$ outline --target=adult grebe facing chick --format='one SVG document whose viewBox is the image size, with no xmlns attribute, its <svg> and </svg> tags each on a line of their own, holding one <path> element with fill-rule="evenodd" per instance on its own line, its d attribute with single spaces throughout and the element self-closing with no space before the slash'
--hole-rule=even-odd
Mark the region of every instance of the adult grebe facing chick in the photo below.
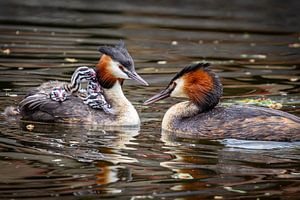
<svg viewBox="0 0 300 200">
<path fill-rule="evenodd" d="M 190 100 L 179 103 L 171 107 L 164 116 L 162 124 L 162 129 L 171 132 L 175 133 L 184 137 L 210 139 L 236 138 L 239 139 L 265 140 L 284 141 L 293 141 L 300 140 L 300 118 L 291 114 L 285 112 L 262 107 L 233 105 L 231 106 L 217 106 L 222 94 L 222 85 L 218 76 L 210 70 L 208 63 L 199 63 L 185 68 L 174 77 L 166 88 L 158 94 L 147 100 L 144 104 L 147 105 L 170 96 L 187 98 Z"/>
<path fill-rule="evenodd" d="M 45 98 L 45 95 L 38 95 L 46 90 L 48 94 L 54 87 L 63 85 L 63 82 L 50 82 L 51 84 L 43 84 L 45 87 L 49 85 L 50 89 L 48 88 L 39 87 L 31 94 L 25 97 L 20 103 L 19 108 L 21 118 L 25 120 L 36 121 L 52 122 L 73 123 L 90 124 L 110 126 L 139 126 L 140 120 L 137 112 L 131 103 L 124 95 L 121 87 L 124 79 L 132 79 L 144 85 L 149 85 L 135 71 L 133 60 L 125 47 L 124 43 L 121 41 L 117 46 L 103 46 L 98 49 L 102 54 L 102 55 L 96 67 L 96 74 L 97 80 L 102 89 L 103 95 L 113 110 L 113 113 L 107 113 L 102 110 L 93 108 L 93 104 L 96 100 L 93 95 L 90 95 L 91 99 L 86 99 L 85 102 L 80 97 L 73 95 L 68 96 L 67 100 L 63 101 L 54 101 L 49 98 Z"/>
</svg>

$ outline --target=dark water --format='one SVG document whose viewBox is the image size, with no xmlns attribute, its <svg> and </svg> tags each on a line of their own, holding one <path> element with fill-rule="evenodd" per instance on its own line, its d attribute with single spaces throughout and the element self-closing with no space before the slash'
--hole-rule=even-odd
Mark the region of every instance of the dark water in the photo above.
<svg viewBox="0 0 300 200">
<path fill-rule="evenodd" d="M 143 101 L 166 85 L 175 72 L 192 62 L 208 61 L 214 64 L 213 68 L 221 77 L 225 88 L 223 102 L 244 98 L 256 98 L 262 95 L 282 104 L 285 111 L 300 115 L 299 79 L 300 75 L 300 1 L 198 1 L 194 0 L 184 1 L 171 0 L 163 1 L 85 1 L 81 0 L 65 1 L 10 0 L 0 2 L 0 111 L 9 105 L 16 105 L 28 90 L 48 80 L 68 80 L 76 67 L 84 65 L 93 66 L 100 57 L 96 50 L 98 45 L 115 43 L 120 39 L 124 40 L 135 61 L 137 71 L 152 85 L 147 88 L 137 85 L 133 82 L 127 80 L 124 90 L 126 95 L 133 103 L 139 112 L 142 122 L 141 130 L 100 130 L 96 127 L 43 124 L 28 122 L 17 123 L 0 119 L 0 199 L 108 199 L 114 197 L 120 199 L 295 199 L 300 199 L 300 143 L 257 142 L 233 140 L 213 141 L 176 138 L 161 132 L 160 125 L 164 112 L 178 100 L 167 99 L 149 107 L 140 105 Z M 34 124 L 34 129 L 30 131 L 25 127 L 29 124 Z"/>
</svg>

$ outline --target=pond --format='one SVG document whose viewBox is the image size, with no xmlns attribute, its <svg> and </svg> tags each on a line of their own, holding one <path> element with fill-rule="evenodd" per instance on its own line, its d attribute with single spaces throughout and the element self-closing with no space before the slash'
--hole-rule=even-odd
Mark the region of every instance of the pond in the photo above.
<svg viewBox="0 0 300 200">
<path fill-rule="evenodd" d="M 300 142 L 281 142 L 247 141 L 230 139 L 222 140 L 199 140 L 173 137 L 162 132 L 160 128 L 163 115 L 169 107 L 180 100 L 166 99 L 150 106 L 142 106 L 143 102 L 166 86 L 175 73 L 190 63 L 201 62 L 210 62 L 214 71 L 220 75 L 224 88 L 223 103 L 247 99 L 267 98 L 283 106 L 282 110 L 300 116 L 299 78 L 300 50 L 300 2 L 296 0 L 282 2 L 267 0 L 259 1 L 202 1 L 192 0 L 182 1 L 176 0 L 156 1 L 152 0 L 140 1 L 86 1 L 82 0 L 62 1 L 11 0 L 0 2 L 0 107 L 1 113 L 7 105 L 16 105 L 29 90 L 49 80 L 59 80 L 68 81 L 74 69 L 80 66 L 94 66 L 99 58 L 97 46 L 115 44 L 122 38 L 134 59 L 137 72 L 150 83 L 149 87 L 140 86 L 129 80 L 124 84 L 124 93 L 137 109 L 142 121 L 140 130 L 120 129 L 103 130 L 98 127 L 9 121 L 0 116 L 0 199 L 7 199 L 197 199 L 298 199 L 300 195 Z M 34 125 L 34 130 L 28 130 L 28 125 Z"/>
</svg>

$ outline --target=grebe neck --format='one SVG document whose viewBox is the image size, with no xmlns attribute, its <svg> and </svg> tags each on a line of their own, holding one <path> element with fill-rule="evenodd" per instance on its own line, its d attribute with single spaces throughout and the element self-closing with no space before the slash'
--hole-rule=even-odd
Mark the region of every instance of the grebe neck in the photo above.
<svg viewBox="0 0 300 200">
<path fill-rule="evenodd" d="M 168 110 L 165 114 L 162 123 L 162 128 L 168 130 L 172 129 L 171 128 L 171 126 L 174 126 L 174 123 L 177 124 L 184 118 L 189 118 L 194 116 L 204 111 L 200 109 L 200 107 L 190 101 L 183 101 L 185 102 L 181 102 L 174 105 L 170 108 Z"/>
<path fill-rule="evenodd" d="M 115 116 L 117 116 L 120 123 L 137 125 L 141 122 L 140 121 L 138 114 L 134 107 L 131 103 L 125 96 L 122 90 L 121 82 L 117 81 L 116 82 L 110 89 L 104 88 L 103 90 L 105 97 L 107 101 L 112 107 L 114 111 Z"/>
<path fill-rule="evenodd" d="M 183 101 L 185 102 L 181 102 L 174 105 L 169 109 L 165 115 L 169 114 L 178 118 L 178 117 L 183 118 L 191 117 L 196 115 L 202 112 L 203 112 L 200 107 L 189 101 Z"/>
<path fill-rule="evenodd" d="M 127 98 L 125 96 L 122 90 L 122 87 L 119 81 L 116 81 L 114 85 L 110 88 L 109 89 L 105 88 L 103 88 L 105 97 L 110 104 L 114 107 L 117 105 L 121 105 L 122 104 L 124 105 L 131 104 Z"/>
</svg>

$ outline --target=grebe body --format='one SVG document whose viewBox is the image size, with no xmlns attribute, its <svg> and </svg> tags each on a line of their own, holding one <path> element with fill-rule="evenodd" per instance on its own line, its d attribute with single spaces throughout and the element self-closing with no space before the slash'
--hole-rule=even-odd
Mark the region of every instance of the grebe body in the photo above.
<svg viewBox="0 0 300 200">
<path fill-rule="evenodd" d="M 66 83 L 56 81 L 43 84 L 22 100 L 19 106 L 20 115 L 22 119 L 26 120 L 50 122 L 75 123 L 111 126 L 135 126 L 139 125 L 140 121 L 137 111 L 124 95 L 122 89 L 122 84 L 125 79 L 132 79 L 144 85 L 148 85 L 135 71 L 133 60 L 125 47 L 124 43 L 121 41 L 119 44 L 113 47 L 109 46 L 100 47 L 99 50 L 102 54 L 98 64 L 96 66 L 96 82 L 90 85 L 92 92 L 87 91 L 86 98 L 74 95 L 70 95 L 65 101 L 57 101 L 53 99 L 45 97 L 45 93 L 52 92 L 49 88 L 60 87 L 65 87 Z M 99 109 L 103 105 L 108 105 L 101 101 L 103 100 L 107 101 L 113 112 L 107 112 L 103 107 Z M 83 79 L 72 77 L 71 82 L 82 81 Z M 71 91 L 75 87 L 78 91 L 78 82 L 71 87 Z M 99 94 L 103 95 L 104 99 L 100 96 L 96 96 Z M 95 102 L 100 102 L 100 104 L 98 103 L 95 107 Z M 96 88 L 99 84 L 101 88 Z"/>
<path fill-rule="evenodd" d="M 261 140 L 284 141 L 300 141 L 300 119 L 294 115 L 281 111 L 268 108 L 243 105 L 217 106 L 211 110 L 202 113 L 198 113 L 198 108 L 190 102 L 186 101 L 177 104 L 171 107 L 166 113 L 163 119 L 162 125 L 162 129 L 166 131 L 173 132 L 179 135 L 191 138 L 208 139 L 216 139 L 233 138 L 238 139 Z"/>
<path fill-rule="evenodd" d="M 243 139 L 262 140 L 285 141 L 295 141 L 300 140 L 300 118 L 294 115 L 281 111 L 262 107 L 233 105 L 231 106 L 224 106 L 218 105 L 222 92 L 222 86 L 219 77 L 211 71 L 208 64 L 200 64 L 202 63 L 186 67 L 175 76 L 165 90 L 147 100 L 144 104 L 148 105 L 166 97 L 180 97 L 187 98 L 190 100 L 173 105 L 163 117 L 162 126 L 163 131 L 171 132 L 179 136 L 191 138 L 210 139 L 219 139 L 230 138 Z"/>
<path fill-rule="evenodd" d="M 68 100 L 61 102 L 57 102 L 52 100 L 48 98 L 44 99 L 39 98 L 40 103 L 37 109 L 28 108 L 34 103 L 19 106 L 20 112 L 23 120 L 35 121 L 54 122 L 63 123 L 84 124 L 88 124 L 104 126 L 134 126 L 139 125 L 140 121 L 139 116 L 136 110 L 129 100 L 125 96 L 122 91 L 121 85 L 117 82 L 112 88 L 108 89 L 104 89 L 103 93 L 110 104 L 114 111 L 113 113 L 108 113 L 100 109 L 94 109 L 88 105 L 84 104 L 82 99 L 76 96 L 69 96 Z M 30 101 L 29 97 L 26 98 Z M 35 102 L 37 97 L 32 97 L 35 98 Z"/>
</svg>

